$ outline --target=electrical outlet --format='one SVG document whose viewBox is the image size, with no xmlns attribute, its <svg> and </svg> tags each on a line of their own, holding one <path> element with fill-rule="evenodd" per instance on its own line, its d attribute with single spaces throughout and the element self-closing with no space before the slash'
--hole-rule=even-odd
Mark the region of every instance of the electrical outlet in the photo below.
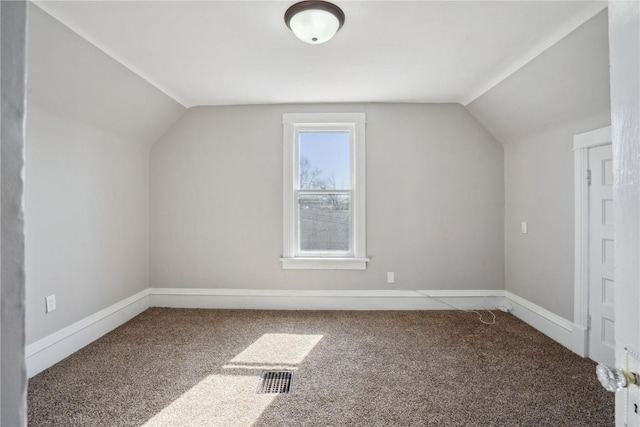
<svg viewBox="0 0 640 427">
<path fill-rule="evenodd" d="M 388 272 L 387 275 L 387 283 L 390 284 L 394 284 L 395 279 L 394 274 L 394 272 Z"/>
<path fill-rule="evenodd" d="M 56 309 L 56 298 L 55 293 L 51 295 L 47 296 L 45 300 L 46 302 L 46 313 L 50 313 Z"/>
</svg>

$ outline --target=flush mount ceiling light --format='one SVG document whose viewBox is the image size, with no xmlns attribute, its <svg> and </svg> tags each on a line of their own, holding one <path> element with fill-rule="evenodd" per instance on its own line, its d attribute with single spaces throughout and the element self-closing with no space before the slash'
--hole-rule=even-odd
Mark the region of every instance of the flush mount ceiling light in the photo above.
<svg viewBox="0 0 640 427">
<path fill-rule="evenodd" d="M 288 8 L 285 14 L 285 21 L 287 25 L 298 38 L 306 43 L 315 44 L 320 44 L 330 40 L 343 25 L 345 21 L 345 16 L 343 11 L 337 6 L 329 2 L 316 0 L 310 0 L 297 3 Z"/>
</svg>

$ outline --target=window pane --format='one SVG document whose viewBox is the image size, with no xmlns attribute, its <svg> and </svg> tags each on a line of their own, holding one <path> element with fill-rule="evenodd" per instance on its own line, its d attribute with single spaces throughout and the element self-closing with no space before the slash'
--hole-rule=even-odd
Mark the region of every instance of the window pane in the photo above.
<svg viewBox="0 0 640 427">
<path fill-rule="evenodd" d="M 299 227 L 300 249 L 304 251 L 350 251 L 351 221 L 351 194 L 339 194 L 305 194 L 299 196 Z"/>
<path fill-rule="evenodd" d="M 299 177 L 300 189 L 326 189 L 330 190 L 339 189 L 351 189 L 350 150 L 350 132 L 300 132 L 299 137 Z"/>
</svg>

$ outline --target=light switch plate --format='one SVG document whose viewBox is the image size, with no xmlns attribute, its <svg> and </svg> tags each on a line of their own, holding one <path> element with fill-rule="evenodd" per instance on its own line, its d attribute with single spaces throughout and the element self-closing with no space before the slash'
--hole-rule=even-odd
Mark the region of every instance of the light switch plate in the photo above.
<svg viewBox="0 0 640 427">
<path fill-rule="evenodd" d="M 528 225 L 526 221 L 522 221 L 521 224 L 521 233 L 523 234 L 527 234 L 528 232 Z"/>
<path fill-rule="evenodd" d="M 56 309 L 56 298 L 55 293 L 51 295 L 47 296 L 45 300 L 46 302 L 46 313 L 50 313 Z"/>
</svg>

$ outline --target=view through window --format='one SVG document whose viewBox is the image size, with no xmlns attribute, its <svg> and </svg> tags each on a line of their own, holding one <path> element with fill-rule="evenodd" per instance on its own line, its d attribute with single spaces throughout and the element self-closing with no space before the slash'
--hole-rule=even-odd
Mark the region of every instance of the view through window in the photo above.
<svg viewBox="0 0 640 427">
<path fill-rule="evenodd" d="M 352 202 L 350 133 L 346 132 L 300 132 L 298 140 L 299 163 L 298 168 L 298 227 L 300 252 L 309 251 L 331 252 L 335 251 L 349 253 L 351 248 Z"/>
<path fill-rule="evenodd" d="M 325 114 L 311 113 L 283 114 L 283 255 L 281 260 L 285 269 L 365 269 L 367 261 L 365 247 L 365 115 L 361 113 L 329 113 Z"/>
</svg>

